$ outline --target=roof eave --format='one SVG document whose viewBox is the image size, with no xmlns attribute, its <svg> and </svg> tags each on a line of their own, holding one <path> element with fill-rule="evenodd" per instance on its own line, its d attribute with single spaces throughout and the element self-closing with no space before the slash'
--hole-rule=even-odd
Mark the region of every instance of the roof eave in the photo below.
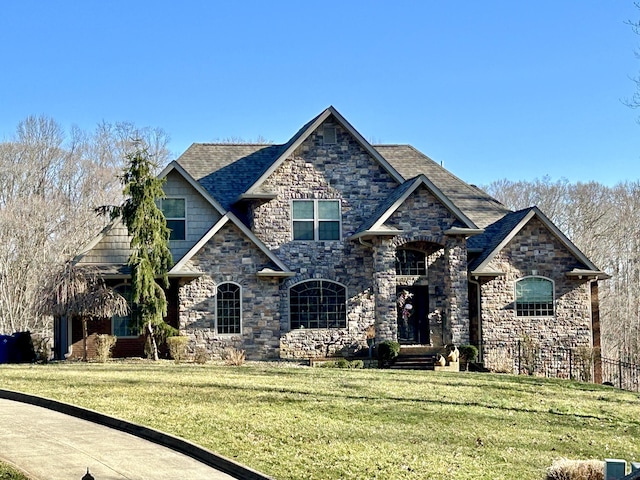
<svg viewBox="0 0 640 480">
<path fill-rule="evenodd" d="M 611 278 L 611 276 L 602 271 L 597 270 L 575 269 L 565 273 L 566 276 L 570 278 L 586 279 L 591 280 L 606 280 Z"/>
<path fill-rule="evenodd" d="M 479 235 L 486 231 L 483 229 L 465 228 L 459 227 L 454 227 L 444 231 L 444 234 L 453 236 L 458 235 L 470 236 Z"/>
</svg>

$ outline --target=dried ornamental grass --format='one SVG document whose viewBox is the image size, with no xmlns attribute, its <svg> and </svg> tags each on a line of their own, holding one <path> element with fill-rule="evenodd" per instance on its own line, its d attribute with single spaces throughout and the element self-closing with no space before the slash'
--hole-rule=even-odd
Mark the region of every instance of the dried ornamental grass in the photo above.
<svg viewBox="0 0 640 480">
<path fill-rule="evenodd" d="M 245 350 L 240 350 L 230 347 L 226 347 L 222 353 L 222 358 L 226 365 L 233 366 L 242 366 L 245 362 Z"/>
<path fill-rule="evenodd" d="M 559 459 L 549 468 L 547 472 L 546 480 L 604 480 L 604 462 L 597 460 L 579 460 Z"/>
</svg>

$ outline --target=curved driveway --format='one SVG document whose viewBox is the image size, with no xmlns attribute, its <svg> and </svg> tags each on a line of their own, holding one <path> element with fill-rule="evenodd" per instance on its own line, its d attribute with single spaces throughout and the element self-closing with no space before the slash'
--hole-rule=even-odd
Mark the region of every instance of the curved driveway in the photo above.
<svg viewBox="0 0 640 480">
<path fill-rule="evenodd" d="M 178 479 L 201 480 L 227 480 L 235 478 L 267 479 L 267 477 L 181 439 L 93 412 L 64 404 L 8 391 L 0 391 L 0 417 L 0 458 L 24 471 L 32 480 L 80 480 L 88 469 L 96 480 L 147 479 L 152 480 L 174 480 Z M 147 440 L 124 431 L 137 431 L 154 441 Z M 24 397 L 29 403 L 6 399 L 13 396 Z M 221 469 L 233 474 L 224 473 L 210 465 L 220 461 Z M 114 429 L 98 423 L 113 423 Z M 69 411 L 73 416 L 50 409 Z M 39 400 L 46 404 L 49 408 L 38 406 Z M 95 420 L 88 421 L 78 416 Z M 184 450 L 188 455 L 175 450 Z"/>
</svg>

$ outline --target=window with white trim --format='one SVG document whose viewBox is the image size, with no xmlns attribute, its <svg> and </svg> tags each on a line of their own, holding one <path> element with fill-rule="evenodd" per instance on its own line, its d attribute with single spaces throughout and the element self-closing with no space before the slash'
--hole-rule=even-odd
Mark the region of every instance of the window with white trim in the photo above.
<svg viewBox="0 0 640 480">
<path fill-rule="evenodd" d="M 289 292 L 290 312 L 290 329 L 298 329 L 302 328 L 313 329 L 338 328 L 346 328 L 346 288 L 342 285 L 335 282 L 324 280 L 312 280 L 299 283 L 291 287 Z"/>
<path fill-rule="evenodd" d="M 426 257 L 425 253 L 417 250 L 407 249 L 400 249 L 396 251 L 396 275 L 423 276 L 427 275 L 426 261 Z"/>
<path fill-rule="evenodd" d="M 129 305 L 129 314 L 124 316 L 114 316 L 111 318 L 112 328 L 112 334 L 117 337 L 127 337 L 131 338 L 140 336 L 141 324 L 141 317 L 139 307 L 133 304 L 132 299 L 133 294 L 131 285 L 127 284 L 123 284 L 114 288 L 114 290 L 125 298 Z"/>
<path fill-rule="evenodd" d="M 160 200 L 159 206 L 167 222 L 167 227 L 171 230 L 170 240 L 186 240 L 186 202 L 184 198 L 164 198 Z"/>
<path fill-rule="evenodd" d="M 339 200 L 312 200 L 294 200 L 292 204 L 293 230 L 293 240 L 314 240 L 318 241 L 329 240 L 340 240 L 341 236 L 341 208 Z"/>
<path fill-rule="evenodd" d="M 216 301 L 216 308 L 217 334 L 241 334 L 242 309 L 241 302 L 241 286 L 234 283 L 228 282 L 220 284 L 217 288 Z"/>
<path fill-rule="evenodd" d="M 554 285 L 552 280 L 542 277 L 532 276 L 518 280 L 515 284 L 515 304 L 516 316 L 522 317 L 537 316 L 546 317 L 554 315 Z"/>
</svg>

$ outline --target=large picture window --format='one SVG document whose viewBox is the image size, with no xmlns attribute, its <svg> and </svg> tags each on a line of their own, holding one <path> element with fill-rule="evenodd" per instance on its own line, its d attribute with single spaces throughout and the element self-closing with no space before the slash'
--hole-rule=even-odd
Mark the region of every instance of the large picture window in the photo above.
<svg viewBox="0 0 640 480">
<path fill-rule="evenodd" d="M 515 297 L 516 315 L 524 317 L 531 316 L 554 316 L 554 300 L 553 283 L 551 280 L 541 277 L 526 277 L 516 282 L 515 287 Z"/>
<path fill-rule="evenodd" d="M 290 321 L 291 329 L 307 328 L 311 329 L 330 328 L 346 328 L 346 288 L 338 283 L 324 280 L 313 280 L 303 282 L 290 287 Z"/>
<path fill-rule="evenodd" d="M 186 213 L 185 198 L 165 198 L 160 200 L 160 208 L 167 222 L 167 226 L 171 231 L 170 240 L 186 240 Z"/>
<path fill-rule="evenodd" d="M 241 287 L 234 283 L 221 283 L 217 289 L 216 307 L 217 321 L 217 334 L 241 334 Z"/>
<path fill-rule="evenodd" d="M 336 200 L 293 200 L 293 240 L 340 240 L 341 236 L 341 213 L 340 202 Z"/>
<path fill-rule="evenodd" d="M 141 323 L 141 318 L 139 308 L 132 301 L 132 286 L 125 284 L 116 286 L 114 290 L 125 298 L 129 305 L 129 314 L 125 316 L 114 316 L 111 318 L 112 324 L 112 334 L 117 337 L 137 337 L 140 335 Z"/>
</svg>

